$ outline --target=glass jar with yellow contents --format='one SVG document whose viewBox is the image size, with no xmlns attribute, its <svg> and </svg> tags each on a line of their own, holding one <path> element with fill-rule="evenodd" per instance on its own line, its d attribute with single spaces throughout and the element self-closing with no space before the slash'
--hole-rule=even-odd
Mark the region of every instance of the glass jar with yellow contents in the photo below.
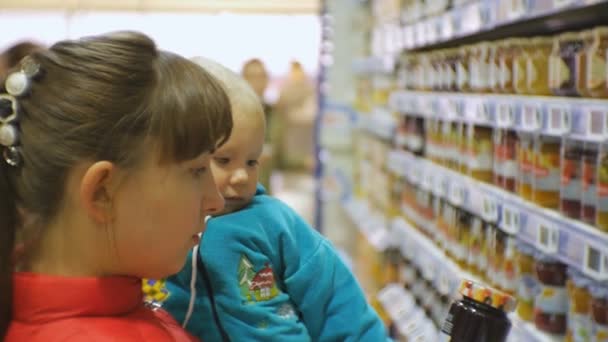
<svg viewBox="0 0 608 342">
<path fill-rule="evenodd" d="M 555 48 L 552 55 L 553 66 L 551 78 L 552 82 L 551 86 L 553 94 L 559 96 L 579 96 L 576 85 L 577 75 L 580 71 L 577 67 L 576 59 L 578 54 L 584 47 L 584 42 L 579 33 L 573 32 L 568 32 L 559 36 L 557 42 L 557 52 Z"/>
<path fill-rule="evenodd" d="M 567 285 L 569 301 L 569 307 L 567 327 L 566 337 L 565 342 L 576 342 L 589 340 L 592 332 L 591 305 L 591 296 L 590 289 L 591 281 L 575 270 L 569 267 Z"/>
<path fill-rule="evenodd" d="M 587 66 L 586 71 L 587 75 L 586 80 L 587 84 L 586 85 L 587 94 L 591 97 L 598 98 L 604 98 L 608 97 L 608 88 L 606 64 L 607 64 L 608 34 L 608 27 L 599 27 L 594 29 L 592 35 L 593 41 L 589 47 L 586 56 L 587 60 L 586 65 Z"/>
<path fill-rule="evenodd" d="M 526 321 L 533 321 L 534 317 L 534 299 L 537 288 L 537 281 L 535 275 L 535 252 L 533 247 L 522 242 L 518 241 L 516 247 L 516 273 L 518 278 L 516 295 L 518 300 L 517 313 L 520 318 Z"/>
<path fill-rule="evenodd" d="M 550 68 L 547 62 L 550 58 L 554 42 L 554 38 L 540 37 L 531 39 L 528 53 L 528 57 L 526 61 L 526 79 L 527 93 L 531 95 L 551 95 L 551 90 L 549 84 L 549 78 Z"/>
<path fill-rule="evenodd" d="M 559 209 L 560 191 L 560 158 L 561 138 L 552 136 L 539 136 L 535 138 L 533 171 L 534 179 L 532 193 L 532 200 L 539 205 L 543 207 L 555 209 Z"/>
</svg>

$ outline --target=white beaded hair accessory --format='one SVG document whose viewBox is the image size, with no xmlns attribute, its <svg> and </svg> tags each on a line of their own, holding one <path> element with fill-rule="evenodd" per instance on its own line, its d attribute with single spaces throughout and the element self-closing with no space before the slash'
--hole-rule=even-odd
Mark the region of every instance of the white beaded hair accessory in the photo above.
<svg viewBox="0 0 608 342">
<path fill-rule="evenodd" d="M 4 147 L 2 155 L 7 164 L 16 167 L 20 166 L 22 162 L 19 145 L 19 107 L 18 98 L 22 97 L 28 94 L 33 79 L 40 74 L 40 65 L 27 55 L 20 63 L 20 70 L 11 73 L 7 78 L 5 82 L 5 86 L 7 94 L 0 94 L 0 147 Z"/>
</svg>

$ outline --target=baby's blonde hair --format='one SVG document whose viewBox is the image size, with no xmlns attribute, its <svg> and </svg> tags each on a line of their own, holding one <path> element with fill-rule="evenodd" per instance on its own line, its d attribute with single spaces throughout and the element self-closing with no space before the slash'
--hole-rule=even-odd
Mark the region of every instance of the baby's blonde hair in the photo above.
<svg viewBox="0 0 608 342">
<path fill-rule="evenodd" d="M 261 115 L 261 120 L 264 120 L 263 109 L 262 103 L 252 87 L 248 84 L 246 80 L 236 73 L 217 62 L 204 57 L 194 57 L 191 60 L 200 66 L 220 82 L 228 96 L 232 107 L 245 112 L 249 115 Z M 233 109 L 233 115 L 235 114 Z"/>
</svg>

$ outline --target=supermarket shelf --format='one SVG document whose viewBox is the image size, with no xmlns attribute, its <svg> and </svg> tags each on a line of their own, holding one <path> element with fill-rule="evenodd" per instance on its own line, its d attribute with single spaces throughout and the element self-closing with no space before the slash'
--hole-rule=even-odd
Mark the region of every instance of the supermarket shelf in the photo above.
<svg viewBox="0 0 608 342">
<path fill-rule="evenodd" d="M 519 239 L 535 246 L 539 251 L 555 257 L 566 264 L 579 270 L 591 278 L 601 281 L 608 280 L 608 234 L 598 231 L 595 227 L 564 217 L 560 213 L 543 208 L 496 187 L 480 182 L 427 160 L 402 151 L 393 151 L 388 158 L 388 168 L 397 174 L 447 200 L 454 205 L 461 207 L 489 222 L 493 222 L 504 231 L 515 235 Z"/>
<path fill-rule="evenodd" d="M 353 61 L 352 65 L 353 73 L 363 75 L 368 74 L 390 74 L 394 72 L 395 63 L 396 63 L 395 57 L 391 55 L 388 55 L 384 57 L 373 57 L 375 56 L 357 58 Z"/>
<path fill-rule="evenodd" d="M 388 285 L 379 292 L 377 296 L 380 303 L 401 335 L 406 337 L 410 341 L 438 341 L 438 330 L 431 319 L 426 316 L 423 309 L 417 305 L 413 296 L 409 293 L 399 284 L 392 283 Z"/>
<path fill-rule="evenodd" d="M 373 111 L 369 114 L 365 115 L 359 113 L 358 126 L 361 129 L 370 133 L 383 140 L 392 140 L 395 134 L 397 126 L 397 121 L 388 108 L 380 107 L 375 107 Z"/>
<path fill-rule="evenodd" d="M 389 99 L 389 108 L 394 111 L 406 114 L 448 121 L 456 121 L 503 128 L 510 128 L 520 131 L 525 131 L 556 136 L 569 136 L 576 139 L 587 141 L 604 141 L 608 139 L 608 100 L 558 97 L 546 97 L 507 95 L 491 95 L 405 91 L 397 91 L 392 93 Z"/>
<path fill-rule="evenodd" d="M 416 256 L 414 260 L 421 259 L 425 260 L 426 264 L 419 265 L 423 270 L 428 268 L 435 270 L 438 283 L 436 283 L 437 289 L 442 293 L 446 288 L 449 289 L 450 298 L 454 298 L 454 296 L 462 279 L 467 279 L 482 283 L 484 282 L 468 272 L 462 270 L 444 255 L 442 251 L 431 241 L 402 219 L 396 219 L 393 223 L 393 229 L 397 230 L 401 232 L 401 240 L 403 244 L 407 244 L 407 249 L 413 249 Z M 551 342 L 560 340 L 552 336 L 544 333 L 536 329 L 533 325 L 521 321 L 517 316 L 512 314 L 509 319 L 514 323 L 508 341 Z M 435 257 L 425 258 L 425 255 L 441 256 L 439 258 Z M 445 284 L 451 285 L 445 288 Z"/>
<path fill-rule="evenodd" d="M 504 8 L 505 1 L 482 0 L 461 8 L 456 8 L 442 15 L 422 20 L 417 23 L 404 28 L 404 46 L 406 50 L 415 51 L 425 51 L 452 47 L 484 41 L 520 36 L 546 35 L 571 30 L 576 30 L 606 23 L 608 16 L 608 3 L 604 1 L 575 0 L 531 1 L 511 1 L 511 8 Z"/>
<path fill-rule="evenodd" d="M 366 201 L 358 201 L 348 198 L 343 200 L 343 208 L 347 214 L 351 219 L 357 228 L 366 238 L 375 249 L 379 252 L 385 251 L 394 241 L 387 228 L 386 220 L 382 214 L 375 212 L 371 209 Z"/>
</svg>

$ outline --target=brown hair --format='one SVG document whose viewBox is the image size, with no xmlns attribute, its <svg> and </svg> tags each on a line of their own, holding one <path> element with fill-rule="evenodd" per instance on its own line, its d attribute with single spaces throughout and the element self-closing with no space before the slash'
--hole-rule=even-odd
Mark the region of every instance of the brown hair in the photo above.
<svg viewBox="0 0 608 342">
<path fill-rule="evenodd" d="M 232 120 L 229 101 L 219 82 L 196 64 L 174 54 L 157 50 L 154 42 L 144 35 L 132 32 L 119 32 L 73 41 L 61 41 L 47 50 L 38 51 L 30 56 L 41 66 L 42 76 L 34 81 L 28 95 L 18 99 L 20 107 L 19 136 L 22 160 L 21 167 L 11 167 L 0 158 L 0 339 L 4 336 L 11 318 L 12 294 L 11 288 L 13 267 L 11 259 L 15 244 L 15 232 L 21 228 L 17 208 L 35 216 L 41 222 L 47 222 L 53 218 L 61 205 L 67 174 L 74 165 L 83 160 L 107 160 L 127 168 L 137 165 L 138 160 L 149 146 L 158 146 L 160 163 L 180 162 L 191 159 L 206 151 L 210 152 L 226 141 L 232 131 Z"/>
<path fill-rule="evenodd" d="M 38 50 L 44 49 L 43 47 L 36 43 L 27 41 L 23 41 L 13 45 L 3 52 L 2 55 L 8 68 L 12 68 L 17 65 L 18 65 L 22 58 Z"/>
</svg>

